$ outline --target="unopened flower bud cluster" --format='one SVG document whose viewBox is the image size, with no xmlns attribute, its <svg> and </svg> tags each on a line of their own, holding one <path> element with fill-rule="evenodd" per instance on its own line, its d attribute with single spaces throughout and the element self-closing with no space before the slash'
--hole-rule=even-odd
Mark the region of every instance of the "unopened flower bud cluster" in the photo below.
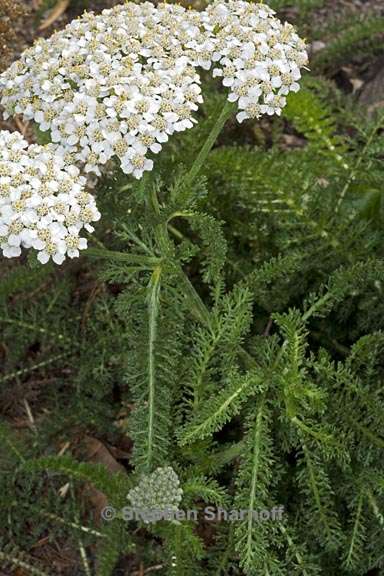
<svg viewBox="0 0 384 576">
<path fill-rule="evenodd" d="M 149 155 L 158 153 L 170 135 L 193 127 L 196 120 L 193 116 L 202 100 L 198 68 L 211 69 L 214 76 L 221 76 L 223 84 L 230 89 L 229 99 L 238 105 L 237 119 L 257 118 L 263 114 L 279 114 L 286 103 L 286 94 L 299 88 L 300 69 L 308 62 L 304 42 L 298 37 L 291 25 L 281 23 L 267 6 L 238 0 L 216 0 L 204 11 L 187 10 L 175 4 L 128 3 L 103 11 L 101 15 L 85 14 L 47 40 L 41 39 L 4 73 L 0 77 L 1 102 L 8 115 L 21 114 L 28 120 L 34 120 L 43 131 L 50 130 L 51 138 L 63 155 L 72 156 L 72 162 L 95 174 L 112 158 L 118 158 L 124 172 L 138 178 L 154 165 Z"/>
<path fill-rule="evenodd" d="M 9 258 L 20 256 L 23 247 L 36 249 L 40 263 L 47 263 L 51 257 L 56 264 L 61 264 L 67 255 L 71 258 L 79 255 L 79 250 L 87 248 L 87 239 L 79 237 L 81 230 L 93 231 L 92 223 L 100 218 L 93 196 L 86 192 L 84 188 L 87 179 L 81 176 L 78 168 L 65 162 L 64 158 L 57 154 L 53 146 L 28 145 L 20 133 L 16 132 L 0 131 L 0 247 L 4 256 Z"/>
<path fill-rule="evenodd" d="M 133 508 L 137 510 L 146 511 L 168 511 L 177 510 L 182 499 L 183 491 L 180 487 L 179 479 L 173 468 L 169 467 L 159 467 L 152 474 L 142 476 L 138 485 L 128 493 L 128 498 Z"/>
</svg>

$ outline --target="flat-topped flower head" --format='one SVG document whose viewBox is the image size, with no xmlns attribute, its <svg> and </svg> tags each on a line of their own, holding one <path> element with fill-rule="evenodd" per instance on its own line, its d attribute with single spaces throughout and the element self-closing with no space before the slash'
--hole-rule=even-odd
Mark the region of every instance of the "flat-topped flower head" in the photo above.
<svg viewBox="0 0 384 576">
<path fill-rule="evenodd" d="M 96 15 L 87 13 L 47 40 L 42 39 L 22 54 L 21 59 L 0 76 L 1 101 L 7 115 L 22 114 L 26 120 L 34 120 L 42 130 L 49 130 L 53 141 L 62 154 L 70 154 L 74 163 L 83 167 L 85 171 L 99 174 L 103 166 L 112 158 L 117 158 L 124 172 L 139 178 L 154 165 L 149 156 L 158 153 L 171 134 L 193 128 L 196 121 L 194 114 L 202 100 L 199 69 L 211 70 L 229 90 L 229 100 L 237 103 L 239 110 L 237 117 L 239 122 L 266 114 L 280 114 L 288 93 L 299 89 L 300 69 L 307 61 L 305 46 L 290 24 L 282 24 L 267 5 L 236 0 L 222 1 L 216 0 L 202 13 L 173 4 L 125 3 Z"/>
<path fill-rule="evenodd" d="M 0 131 L 0 247 L 4 256 L 9 258 L 21 256 L 22 247 L 36 249 L 39 261 L 45 263 L 52 259 L 56 264 L 61 264 L 67 256 L 71 258 L 79 256 L 79 251 L 87 248 L 87 239 L 80 237 L 81 230 L 93 231 L 92 223 L 100 218 L 93 196 L 85 191 L 86 178 L 81 176 L 78 168 L 67 163 L 63 157 L 57 154 L 54 146 L 29 145 L 19 132 Z"/>
</svg>

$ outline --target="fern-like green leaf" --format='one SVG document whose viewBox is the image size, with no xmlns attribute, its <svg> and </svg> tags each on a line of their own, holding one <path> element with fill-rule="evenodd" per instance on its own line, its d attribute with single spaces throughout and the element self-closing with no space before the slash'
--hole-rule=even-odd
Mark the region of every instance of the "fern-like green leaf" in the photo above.
<svg viewBox="0 0 384 576">
<path fill-rule="evenodd" d="M 205 401 L 200 408 L 192 418 L 181 430 L 179 434 L 179 442 L 181 446 L 186 445 L 197 440 L 206 438 L 218 431 L 239 412 L 242 406 L 248 397 L 259 392 L 263 389 L 263 380 L 260 374 L 249 373 L 242 375 L 231 372 L 226 380 L 226 385 L 218 394 L 217 392 L 210 398 Z"/>
</svg>

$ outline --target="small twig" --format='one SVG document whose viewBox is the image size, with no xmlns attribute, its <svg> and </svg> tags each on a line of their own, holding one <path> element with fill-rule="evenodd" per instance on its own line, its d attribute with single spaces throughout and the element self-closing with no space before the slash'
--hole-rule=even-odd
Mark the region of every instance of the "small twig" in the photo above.
<svg viewBox="0 0 384 576">
<path fill-rule="evenodd" d="M 27 130 L 27 124 L 21 121 L 20 117 L 16 116 L 14 119 L 16 125 L 23 137 L 25 137 Z"/>
<path fill-rule="evenodd" d="M 80 553 L 86 575 L 87 576 L 91 576 L 91 571 L 88 559 L 85 548 L 81 539 L 79 538 L 78 542 L 79 546 Z"/>
<path fill-rule="evenodd" d="M 81 537 L 81 532 L 78 536 L 78 544 L 81 558 L 84 570 L 86 576 L 92 576 L 89 562 L 86 550 Z M 76 524 L 80 525 L 80 518 L 79 513 L 77 509 L 75 509 L 74 514 Z M 75 504 L 75 498 L 73 486 L 72 481 L 70 484 L 70 494 L 73 501 Z"/>
<path fill-rule="evenodd" d="M 68 442 L 65 442 L 59 451 L 57 455 L 60 456 L 62 456 L 66 451 L 69 447 L 70 445 L 70 441 L 66 441 Z"/>
<path fill-rule="evenodd" d="M 29 367 L 21 369 L 6 375 L 0 379 L 0 383 L 15 379 L 16 378 L 21 377 L 33 371 L 47 366 L 64 357 L 69 356 L 70 352 L 66 352 L 55 356 L 47 360 L 38 363 Z M 27 412 L 28 414 L 28 409 Z"/>
<path fill-rule="evenodd" d="M 142 564 L 140 566 L 140 570 L 132 573 L 132 576 L 143 576 L 143 575 L 158 571 L 162 569 L 163 569 L 164 565 L 161 564 L 155 565 L 146 569 L 145 570 Z"/>
<path fill-rule="evenodd" d="M 70 526 L 81 531 L 85 533 L 91 534 L 100 538 L 106 538 L 106 535 L 95 530 L 77 523 L 68 521 L 54 514 L 46 512 L 40 512 L 41 515 L 50 519 L 58 523 L 68 526 Z"/>
<path fill-rule="evenodd" d="M 42 31 L 48 28 L 58 20 L 65 12 L 70 4 L 70 0 L 59 0 L 41 24 L 37 30 Z"/>
<path fill-rule="evenodd" d="M 262 335 L 265 337 L 267 337 L 269 334 L 273 324 L 273 320 L 272 317 L 270 317 L 267 324 L 265 329 Z"/>
<path fill-rule="evenodd" d="M 61 334 L 58 334 L 52 331 L 46 329 L 42 327 L 38 326 L 16 319 L 3 317 L 0 317 L 0 322 L 16 325 L 40 333 L 50 335 L 58 340 L 66 340 L 67 342 L 71 342 L 71 339 Z"/>
<path fill-rule="evenodd" d="M 27 399 L 24 398 L 23 402 L 25 407 L 29 422 L 30 422 L 30 426 L 34 433 L 35 432 L 36 434 L 37 431 L 34 417 L 32 411 L 28 402 Z"/>
</svg>

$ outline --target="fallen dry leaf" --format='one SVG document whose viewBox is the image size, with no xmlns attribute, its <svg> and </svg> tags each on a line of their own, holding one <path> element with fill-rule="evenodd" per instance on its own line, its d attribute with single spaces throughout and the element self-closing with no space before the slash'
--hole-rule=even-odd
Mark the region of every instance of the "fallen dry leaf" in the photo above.
<svg viewBox="0 0 384 576">
<path fill-rule="evenodd" d="M 69 6 L 70 0 L 60 0 L 50 12 L 46 18 L 42 22 L 38 29 L 40 31 L 44 30 L 51 26 L 66 10 Z"/>
<path fill-rule="evenodd" d="M 282 139 L 282 143 L 284 147 L 289 149 L 296 148 L 301 148 L 305 147 L 307 143 L 305 139 L 300 137 L 293 134 L 283 134 Z"/>
<path fill-rule="evenodd" d="M 48 543 L 49 543 L 50 539 L 50 536 L 46 536 L 35 542 L 37 543 L 32 544 L 31 549 L 39 548 L 43 546 Z"/>
<path fill-rule="evenodd" d="M 359 97 L 359 102 L 367 111 L 368 116 L 372 116 L 377 112 L 384 107 L 384 58 L 381 57 L 375 64 L 374 69 L 371 73 L 370 77 L 362 88 Z"/>
<path fill-rule="evenodd" d="M 132 449 L 132 442 L 129 438 L 125 438 L 123 437 L 121 441 L 124 442 L 124 447 L 125 445 L 126 449 L 110 446 L 109 449 L 114 458 L 120 460 L 128 460 L 131 458 L 132 454 L 131 455 Z"/>
<path fill-rule="evenodd" d="M 359 78 L 351 78 L 350 81 L 352 85 L 353 89 L 353 93 L 355 93 L 361 89 L 364 85 L 364 82 Z"/>
<path fill-rule="evenodd" d="M 108 449 L 104 444 L 94 437 L 86 436 L 82 444 L 88 462 L 91 462 L 101 464 L 107 468 L 112 473 L 121 472 L 126 473 L 125 468 L 120 464 L 116 460 Z M 94 517 L 97 523 L 101 520 L 101 512 L 109 503 L 105 494 L 87 482 L 85 491 L 87 496 L 95 509 Z"/>
<path fill-rule="evenodd" d="M 84 440 L 83 444 L 88 461 L 102 464 L 111 472 L 126 472 L 125 468 L 120 464 L 116 460 L 106 446 L 100 441 L 94 437 L 86 436 Z"/>
</svg>

